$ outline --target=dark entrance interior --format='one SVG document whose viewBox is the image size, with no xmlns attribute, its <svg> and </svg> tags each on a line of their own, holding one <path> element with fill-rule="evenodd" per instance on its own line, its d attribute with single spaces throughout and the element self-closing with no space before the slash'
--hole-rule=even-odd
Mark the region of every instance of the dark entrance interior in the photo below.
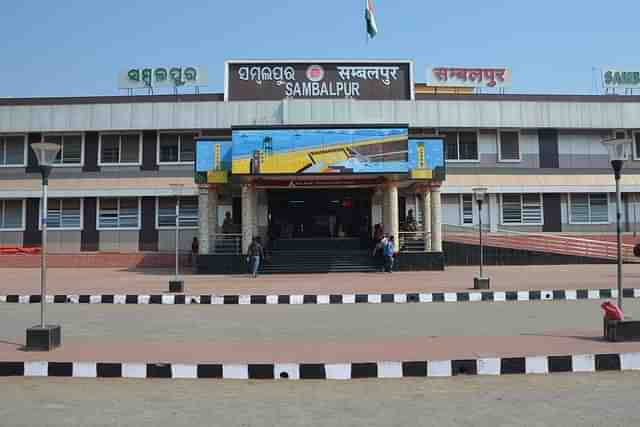
<svg viewBox="0 0 640 427">
<path fill-rule="evenodd" d="M 268 190 L 269 210 L 269 229 L 272 239 L 319 238 L 359 238 L 370 233 L 371 191 L 367 189 L 319 189 L 297 190 L 288 189 L 284 190 Z"/>
</svg>

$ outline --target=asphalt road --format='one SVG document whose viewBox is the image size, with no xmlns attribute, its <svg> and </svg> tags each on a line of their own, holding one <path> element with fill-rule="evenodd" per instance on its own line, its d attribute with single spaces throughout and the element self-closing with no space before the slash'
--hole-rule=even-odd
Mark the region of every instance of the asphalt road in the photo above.
<svg viewBox="0 0 640 427">
<path fill-rule="evenodd" d="M 235 426 L 382 426 L 473 426 L 477 427 L 514 426 L 629 426 L 640 425 L 637 395 L 640 372 L 620 373 L 579 374 L 544 376 L 481 377 L 416 380 L 362 380 L 347 382 L 325 381 L 281 382 L 147 380 L 104 380 L 0 378 L 0 426 Z"/>
<path fill-rule="evenodd" d="M 569 302 L 385 304 L 281 306 L 190 306 L 100 305 L 47 305 L 48 321 L 62 325 L 66 342 L 97 337 L 121 341 L 170 342 L 216 341 L 235 342 L 268 342 L 272 340 L 328 340 L 338 343 L 348 343 L 355 339 L 372 339 L 390 337 L 463 336 L 507 336 L 555 331 L 600 331 L 602 316 L 598 301 L 575 301 Z M 39 319 L 39 305 L 0 304 L 0 340 L 23 341 L 26 327 L 36 324 Z M 625 304 L 626 313 L 640 315 L 640 301 L 628 300 Z"/>
</svg>

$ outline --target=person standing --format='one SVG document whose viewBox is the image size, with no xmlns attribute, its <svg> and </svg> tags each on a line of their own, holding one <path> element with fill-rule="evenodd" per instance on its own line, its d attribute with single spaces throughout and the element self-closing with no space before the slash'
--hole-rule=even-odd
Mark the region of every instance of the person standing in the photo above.
<svg viewBox="0 0 640 427">
<path fill-rule="evenodd" d="M 197 257 L 199 253 L 199 242 L 197 237 L 194 237 L 192 241 L 191 250 L 191 266 L 194 272 L 196 272 L 197 268 Z"/>
<path fill-rule="evenodd" d="M 385 272 L 391 273 L 393 269 L 395 250 L 394 235 L 389 236 L 384 245 L 384 250 Z"/>
<path fill-rule="evenodd" d="M 249 246 L 248 251 L 248 255 L 247 257 L 249 262 L 251 273 L 253 278 L 256 278 L 257 276 L 261 261 L 264 257 L 264 251 L 261 241 L 260 237 L 255 237 L 252 242 Z"/>
</svg>

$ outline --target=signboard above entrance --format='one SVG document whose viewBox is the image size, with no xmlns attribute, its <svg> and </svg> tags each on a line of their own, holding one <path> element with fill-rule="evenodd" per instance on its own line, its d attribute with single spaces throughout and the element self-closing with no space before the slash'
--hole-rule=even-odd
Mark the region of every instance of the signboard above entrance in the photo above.
<svg viewBox="0 0 640 427">
<path fill-rule="evenodd" d="M 335 61 L 319 60 L 317 61 L 226 61 L 225 66 L 225 100 L 230 101 L 257 100 L 280 100 L 286 98 L 350 98 L 368 100 L 406 100 L 413 99 L 413 65 L 411 61 Z"/>
<path fill-rule="evenodd" d="M 315 175 L 410 174 L 410 179 L 427 179 L 444 180 L 444 167 L 443 140 L 439 138 L 409 138 L 407 127 L 333 128 L 305 128 L 271 128 L 267 129 L 241 128 L 232 129 L 232 174 L 237 175 L 292 175 L 311 176 Z"/>
</svg>

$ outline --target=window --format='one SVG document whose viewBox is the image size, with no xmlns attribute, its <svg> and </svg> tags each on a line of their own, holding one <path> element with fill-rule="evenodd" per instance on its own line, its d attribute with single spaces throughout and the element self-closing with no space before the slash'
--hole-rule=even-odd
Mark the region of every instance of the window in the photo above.
<svg viewBox="0 0 640 427">
<path fill-rule="evenodd" d="M 140 207 L 138 198 L 101 198 L 99 202 L 98 229 L 139 229 L 140 225 Z"/>
<path fill-rule="evenodd" d="M 499 161 L 520 161 L 519 135 L 519 131 L 499 131 Z"/>
<path fill-rule="evenodd" d="M 193 228 L 197 227 L 199 222 L 198 209 L 198 201 L 197 197 L 180 197 L 179 202 L 180 228 Z M 158 198 L 157 221 L 158 228 L 175 228 L 175 214 L 176 198 L 174 197 Z"/>
<path fill-rule="evenodd" d="M 611 132 L 611 136 L 616 139 L 625 139 L 627 136 L 627 134 L 625 130 L 615 130 Z"/>
<path fill-rule="evenodd" d="M 18 166 L 20 167 L 25 166 L 25 136 L 21 135 L 15 135 L 1 136 L 0 134 L 0 167 L 13 166 Z"/>
<path fill-rule="evenodd" d="M 640 160 L 640 131 L 637 131 L 633 133 L 634 151 L 634 160 Z"/>
<path fill-rule="evenodd" d="M 0 230 L 6 231 L 9 230 L 24 230 L 24 204 L 23 200 L 0 200 Z"/>
<path fill-rule="evenodd" d="M 462 217 L 461 215 L 462 220 L 462 224 L 473 224 L 473 195 L 469 194 L 462 194 L 461 197 Z"/>
<path fill-rule="evenodd" d="M 81 229 L 82 225 L 81 218 L 82 204 L 80 199 L 49 199 L 47 209 L 47 227 L 53 229 Z"/>
<path fill-rule="evenodd" d="M 100 141 L 100 165 L 113 164 L 140 164 L 140 151 L 141 147 L 139 134 L 102 134 Z"/>
<path fill-rule="evenodd" d="M 501 196 L 502 204 L 502 223 L 506 225 L 542 225 L 543 221 L 542 206 L 542 199 L 540 194 L 505 194 Z"/>
<path fill-rule="evenodd" d="M 47 142 L 58 144 L 61 148 L 54 162 L 54 165 L 82 165 L 83 158 L 82 153 L 83 140 L 82 135 L 78 134 L 72 135 L 45 135 L 43 139 Z"/>
<path fill-rule="evenodd" d="M 159 163 L 180 163 L 193 162 L 195 148 L 194 139 L 197 135 L 193 133 L 160 133 L 159 138 L 158 158 Z"/>
<path fill-rule="evenodd" d="M 583 223 L 609 223 L 608 195 L 605 193 L 594 193 L 588 194 L 585 193 L 581 194 L 569 194 L 570 208 L 570 223 L 580 224 Z"/>
<path fill-rule="evenodd" d="M 446 157 L 447 160 L 462 161 L 478 161 L 478 133 L 474 131 L 470 132 L 444 132 L 445 137 Z"/>
</svg>

